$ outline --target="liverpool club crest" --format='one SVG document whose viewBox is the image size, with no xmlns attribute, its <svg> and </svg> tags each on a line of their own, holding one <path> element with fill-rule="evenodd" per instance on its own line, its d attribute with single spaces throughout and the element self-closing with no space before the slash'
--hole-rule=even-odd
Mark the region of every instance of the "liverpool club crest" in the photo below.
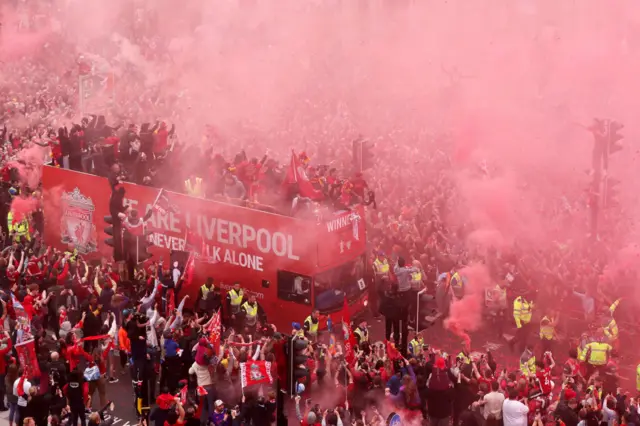
<svg viewBox="0 0 640 426">
<path fill-rule="evenodd" d="M 85 254 L 93 252 L 97 250 L 96 226 L 93 223 L 93 214 L 95 210 L 94 204 L 91 198 L 83 195 L 77 187 L 71 192 L 66 192 L 62 194 L 61 201 L 62 213 L 60 226 L 61 232 L 61 241 L 66 244 L 72 243 L 80 253 Z"/>
</svg>

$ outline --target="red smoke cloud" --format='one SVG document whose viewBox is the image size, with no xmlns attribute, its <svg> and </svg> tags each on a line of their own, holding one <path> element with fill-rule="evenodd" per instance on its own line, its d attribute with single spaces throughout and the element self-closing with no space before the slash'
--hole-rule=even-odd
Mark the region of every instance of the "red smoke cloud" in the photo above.
<svg viewBox="0 0 640 426">
<path fill-rule="evenodd" d="M 18 196 L 13 198 L 10 209 L 13 214 L 14 221 L 19 222 L 27 215 L 36 210 L 38 206 L 38 200 L 33 198 L 25 198 Z"/>
<path fill-rule="evenodd" d="M 45 150 L 41 147 L 37 145 L 32 145 L 31 147 L 21 150 L 18 155 L 18 160 L 10 163 L 10 167 L 15 167 L 18 171 L 21 183 L 34 191 L 39 186 L 42 175 L 42 167 L 44 163 Z"/>
<path fill-rule="evenodd" d="M 640 101 L 634 90 L 640 70 L 640 4 L 634 0 L 618 0 L 615 7 L 600 0 L 574 2 L 506 1 L 492 7 L 470 1 L 422 2 L 322 2 L 283 0 L 276 9 L 268 2 L 193 0 L 178 6 L 171 0 L 72 2 L 56 0 L 49 14 L 65 29 L 59 35 L 83 52 L 99 52 L 116 74 L 117 100 L 125 115 L 145 122 L 158 117 L 177 123 L 181 140 L 200 145 L 206 124 L 213 124 L 221 139 L 215 148 L 230 157 L 242 146 L 250 156 L 260 156 L 268 146 L 274 158 L 286 161 L 291 148 L 307 151 L 313 162 L 325 160 L 340 169 L 345 169 L 341 155 L 349 150 L 349 142 L 359 134 L 377 143 L 376 156 L 382 160 L 374 173 L 385 197 L 395 201 L 399 189 L 436 185 L 423 159 L 451 163 L 455 183 L 455 214 L 447 217 L 447 227 L 473 225 L 465 243 L 483 250 L 494 247 L 502 251 L 521 240 L 543 249 L 554 243 L 583 240 L 588 230 L 588 211 L 585 200 L 592 140 L 583 127 L 594 117 L 615 118 L 627 124 L 625 142 L 639 138 L 640 130 L 633 125 Z M 623 181 L 621 198 L 632 223 L 640 212 L 640 200 L 637 196 L 637 149 L 626 146 L 623 155 L 612 156 L 610 174 Z M 43 57 L 42 49 L 26 45 L 21 53 L 37 61 Z M 640 236 L 625 232 L 619 239 L 621 246 L 639 241 Z M 480 172 L 480 162 L 487 164 L 488 173 Z M 171 25 L 158 25 L 170 15 Z"/>
<path fill-rule="evenodd" d="M 461 337 L 465 343 L 466 349 L 470 350 L 471 340 L 468 333 L 477 330 L 482 324 L 482 315 L 485 296 L 485 290 L 491 286 L 491 280 L 488 269 L 483 265 L 476 264 L 463 268 L 460 272 L 466 279 L 463 298 L 459 300 L 454 300 L 451 305 L 449 317 L 444 322 L 444 326 L 455 334 Z"/>
<path fill-rule="evenodd" d="M 44 191 L 43 198 L 46 202 L 42 209 L 48 213 L 45 216 L 45 227 L 59 227 L 61 222 L 62 208 L 61 201 L 64 190 L 62 186 L 58 186 Z"/>
</svg>

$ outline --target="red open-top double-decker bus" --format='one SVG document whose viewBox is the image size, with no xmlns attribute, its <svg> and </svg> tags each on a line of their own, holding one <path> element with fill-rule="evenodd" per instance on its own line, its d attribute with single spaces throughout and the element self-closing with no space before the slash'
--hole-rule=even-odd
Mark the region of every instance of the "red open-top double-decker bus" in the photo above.
<svg viewBox="0 0 640 426">
<path fill-rule="evenodd" d="M 324 315 L 342 311 L 345 294 L 353 316 L 367 305 L 367 289 L 366 232 L 363 207 L 334 215 L 319 223 L 225 203 L 207 200 L 169 192 L 165 192 L 180 211 L 176 213 L 154 211 L 148 223 L 152 235 L 154 259 L 169 259 L 171 251 L 184 251 L 187 228 L 203 237 L 205 249 L 203 260 L 196 263 L 195 278 L 186 292 L 195 300 L 198 289 L 209 276 L 224 293 L 238 280 L 249 295 L 254 293 L 271 322 L 287 333 L 293 321 L 302 323 L 314 307 Z M 110 216 L 109 203 L 111 189 L 106 178 L 45 166 L 43 173 L 45 216 L 45 243 L 62 249 L 72 244 L 87 258 L 104 256 L 111 257 L 113 248 L 105 243 L 105 216 Z M 125 183 L 125 201 L 143 214 L 151 209 L 159 189 Z"/>
</svg>

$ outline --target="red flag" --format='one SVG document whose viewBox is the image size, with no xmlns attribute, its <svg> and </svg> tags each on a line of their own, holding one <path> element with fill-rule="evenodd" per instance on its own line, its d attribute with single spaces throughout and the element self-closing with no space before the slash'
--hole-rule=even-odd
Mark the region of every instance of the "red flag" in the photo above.
<svg viewBox="0 0 640 426">
<path fill-rule="evenodd" d="M 396 349 L 394 344 L 388 341 L 385 341 L 386 345 L 386 351 L 388 356 L 391 360 L 402 359 L 402 356 L 397 349 Z"/>
<path fill-rule="evenodd" d="M 213 346 L 217 354 L 219 351 L 221 332 L 221 315 L 219 309 L 213 316 L 211 320 L 207 324 L 205 330 L 209 336 L 209 340 Z"/>
<path fill-rule="evenodd" d="M 13 309 L 15 313 L 16 321 L 17 322 L 16 327 L 23 332 L 18 334 L 17 343 L 28 340 L 31 335 L 31 319 L 29 315 L 23 306 L 14 295 L 12 292 L 11 298 Z"/>
<path fill-rule="evenodd" d="M 190 287 L 194 277 L 195 261 L 195 256 L 193 252 L 191 252 L 185 266 L 184 281 L 184 287 L 186 288 Z"/>
<path fill-rule="evenodd" d="M 185 251 L 193 252 L 198 255 L 202 255 L 205 251 L 205 245 L 204 238 L 187 228 L 186 232 L 185 241 Z"/>
<path fill-rule="evenodd" d="M 271 363 L 266 361 L 248 361 L 244 363 L 240 363 L 241 381 L 242 388 L 253 385 L 266 383 L 270 384 L 274 382 L 271 373 Z"/>
<path fill-rule="evenodd" d="M 38 377 L 40 377 L 41 374 L 37 360 L 35 349 L 35 343 L 33 339 L 30 340 L 15 344 L 15 346 L 18 356 L 19 365 L 23 366 L 24 370 L 24 377 L 31 379 Z"/>
<path fill-rule="evenodd" d="M 168 292 L 167 299 L 168 297 L 167 308 L 167 313 L 170 315 L 174 311 L 176 307 L 175 302 L 175 290 L 172 289 L 172 290 Z"/>
<path fill-rule="evenodd" d="M 304 197 L 307 197 L 313 200 L 319 200 L 323 198 L 322 192 L 314 188 L 312 183 L 309 180 L 303 167 L 299 163 L 298 159 L 294 151 L 292 151 L 291 161 L 289 169 L 287 171 L 283 184 L 287 185 L 292 184 L 297 184 L 300 195 Z"/>
<path fill-rule="evenodd" d="M 113 72 L 108 72 L 101 82 L 101 85 L 104 91 L 108 92 L 112 92 L 114 90 L 115 84 L 115 76 Z"/>
<path fill-rule="evenodd" d="M 175 204 L 171 202 L 166 193 L 164 189 L 161 189 L 156 198 L 152 206 L 153 210 L 162 214 L 168 214 L 168 212 L 179 213 L 179 209 Z"/>
<path fill-rule="evenodd" d="M 343 325 L 345 353 L 345 360 L 350 364 L 355 361 L 355 352 L 356 341 L 351 329 L 351 324 L 350 320 L 348 303 L 346 295 L 344 299 L 343 314 Z"/>
</svg>

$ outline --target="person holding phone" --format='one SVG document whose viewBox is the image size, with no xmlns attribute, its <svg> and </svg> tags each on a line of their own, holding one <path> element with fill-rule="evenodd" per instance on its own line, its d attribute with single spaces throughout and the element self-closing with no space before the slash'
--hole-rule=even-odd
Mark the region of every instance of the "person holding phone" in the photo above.
<svg viewBox="0 0 640 426">
<path fill-rule="evenodd" d="M 175 398 L 175 409 L 170 411 L 167 415 L 166 419 L 164 423 L 165 426 L 183 426 L 185 423 L 185 412 L 184 408 L 181 403 L 179 398 Z"/>
</svg>

